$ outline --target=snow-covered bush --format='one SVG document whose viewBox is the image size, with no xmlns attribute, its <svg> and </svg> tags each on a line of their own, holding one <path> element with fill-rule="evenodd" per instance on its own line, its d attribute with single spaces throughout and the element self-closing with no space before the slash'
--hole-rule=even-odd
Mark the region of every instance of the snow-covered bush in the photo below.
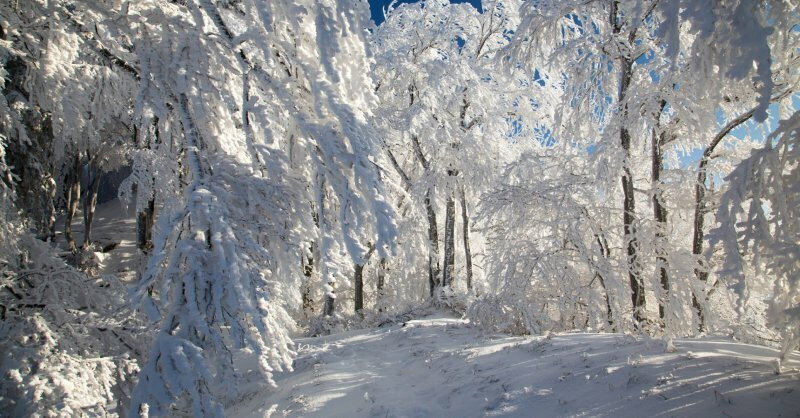
<svg viewBox="0 0 800 418">
<path fill-rule="evenodd" d="M 113 416 L 124 414 L 143 350 L 149 339 L 144 323 L 126 306 L 126 288 L 114 277 L 89 277 L 69 266 L 57 256 L 53 246 L 23 234 L 19 243 L 21 259 L 0 268 L 0 306 L 2 318 L 0 329 L 0 407 L 12 416 L 75 416 L 80 415 Z"/>
<path fill-rule="evenodd" d="M 469 319 L 470 323 L 488 332 L 506 333 L 514 335 L 527 335 L 532 333 L 526 323 L 525 314 L 526 310 L 512 303 L 505 297 L 494 295 L 486 295 L 475 300 L 469 307 L 465 315 Z"/>
</svg>

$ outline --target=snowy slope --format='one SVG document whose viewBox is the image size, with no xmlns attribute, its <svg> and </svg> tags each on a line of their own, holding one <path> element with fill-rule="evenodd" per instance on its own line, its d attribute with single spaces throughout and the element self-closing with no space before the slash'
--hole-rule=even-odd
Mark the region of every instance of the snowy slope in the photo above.
<svg viewBox="0 0 800 418">
<path fill-rule="evenodd" d="M 251 396 L 227 408 L 227 415 L 235 417 L 296 416 L 353 417 L 514 416 L 800 416 L 800 355 L 796 352 L 784 374 L 776 375 L 773 363 L 776 350 L 724 340 L 675 340 L 675 352 L 668 353 L 664 341 L 614 334 L 563 334 L 540 337 L 486 336 L 463 320 L 440 315 L 383 328 L 349 332 L 325 337 L 298 339 L 298 352 L 294 372 L 279 374 L 276 379 L 279 388 L 272 389 L 250 384 Z"/>
</svg>

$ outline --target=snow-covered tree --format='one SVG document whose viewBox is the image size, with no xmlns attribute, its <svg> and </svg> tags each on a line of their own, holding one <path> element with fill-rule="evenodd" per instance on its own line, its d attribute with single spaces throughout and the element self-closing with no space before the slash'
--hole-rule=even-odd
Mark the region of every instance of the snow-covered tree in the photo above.
<svg viewBox="0 0 800 418">
<path fill-rule="evenodd" d="M 415 4 L 405 4 L 391 10 L 385 22 L 377 29 L 373 47 L 379 51 L 375 71 L 378 82 L 378 94 L 382 100 L 380 125 L 384 128 L 387 156 L 408 199 L 413 205 L 408 214 L 420 220 L 416 225 L 426 225 L 426 243 L 418 257 L 427 259 L 428 288 L 432 296 L 438 288 L 451 287 L 455 282 L 456 197 L 461 199 L 465 275 L 464 286 L 472 287 L 472 263 L 469 245 L 469 215 L 466 208 L 471 197 L 478 195 L 489 183 L 497 168 L 513 122 L 514 100 L 520 96 L 505 74 L 497 71 L 495 53 L 506 43 L 515 18 L 517 5 L 513 2 L 487 2 L 482 15 L 468 4 L 451 4 L 446 1 L 426 1 Z M 440 231 L 438 208 L 443 200 L 445 216 L 443 231 Z M 528 104 L 520 103 L 518 107 L 523 108 Z M 444 233 L 440 244 L 440 232 Z"/>
<path fill-rule="evenodd" d="M 797 261 L 800 256 L 800 229 L 798 225 L 800 186 L 800 112 L 795 111 L 793 115 L 780 123 L 778 129 L 768 137 L 764 147 L 753 151 L 752 155 L 740 163 L 726 179 L 727 187 L 721 197 L 717 217 L 720 226 L 711 232 L 711 244 L 721 243 L 724 249 L 725 261 L 720 274 L 723 278 L 723 283 L 732 288 L 738 298 L 737 302 L 738 314 L 743 315 L 752 295 L 762 282 L 754 278 L 747 278 L 745 264 L 752 261 L 758 275 L 768 276 L 767 284 L 772 286 L 768 315 L 769 325 L 780 331 L 782 338 L 782 361 L 787 361 L 789 354 L 800 345 L 800 266 Z"/>
<path fill-rule="evenodd" d="M 391 208 L 381 200 L 383 186 L 369 157 L 377 152 L 375 136 L 367 122 L 372 106 L 372 87 L 365 73 L 368 64 L 364 29 L 367 25 L 366 5 L 346 2 L 253 2 L 223 3 L 195 1 L 182 6 L 159 1 L 140 4 L 130 18 L 137 28 L 136 52 L 142 80 L 135 113 L 141 131 L 149 128 L 157 117 L 160 134 L 177 138 L 186 183 L 183 196 L 158 217 L 153 255 L 136 289 L 136 299 L 162 325 L 140 377 L 132 406 L 134 413 L 166 414 L 173 408 L 186 408 L 199 415 L 221 415 L 220 400 L 235 396 L 236 374 L 232 354 L 243 348 L 256 354 L 264 376 L 269 382 L 273 371 L 291 367 L 292 345 L 288 333 L 294 323 L 285 310 L 298 296 L 303 241 L 316 235 L 321 259 L 317 262 L 329 299 L 336 299 L 334 284 L 339 273 L 332 261 L 334 245 L 340 245 L 358 263 L 368 250 L 361 244 L 371 240 L 381 254 L 391 247 L 394 234 Z M 314 202 L 320 226 L 315 229 L 309 202 Z"/>
<path fill-rule="evenodd" d="M 682 208 L 681 203 L 669 203 L 664 191 L 682 201 L 679 190 L 686 187 L 686 173 L 677 169 L 679 155 L 707 145 L 701 134 L 715 128 L 718 108 L 728 109 L 722 99 L 743 86 L 757 106 L 751 112 L 763 121 L 777 85 L 783 85 L 785 63 L 791 62 L 791 24 L 787 18 L 791 5 L 779 1 L 773 7 L 760 2 L 734 1 L 702 6 L 683 2 L 643 2 L 615 1 L 601 2 L 537 2 L 524 5 L 523 18 L 508 52 L 513 66 L 520 61 L 541 77 L 542 83 L 561 87 L 564 93 L 550 103 L 558 110 L 549 126 L 556 141 L 571 141 L 588 150 L 599 174 L 596 192 L 607 198 L 620 192 L 620 203 L 605 207 L 622 215 L 621 234 L 615 234 L 616 226 L 608 225 L 612 247 L 618 247 L 614 234 L 620 238 L 635 323 L 642 328 L 648 319 L 647 293 L 655 295 L 661 321 L 672 321 L 673 332 L 692 333 L 692 319 L 686 316 L 685 297 L 703 286 L 686 277 L 683 266 L 693 262 L 686 250 L 684 214 L 671 215 L 667 207 Z M 655 264 L 651 292 L 644 267 Z M 642 204 L 638 192 L 649 188 L 650 199 Z M 643 215 L 648 205 L 652 208 L 652 216 Z M 695 299 L 695 308 L 703 309 Z M 638 163 L 649 159 L 651 164 Z"/>
</svg>

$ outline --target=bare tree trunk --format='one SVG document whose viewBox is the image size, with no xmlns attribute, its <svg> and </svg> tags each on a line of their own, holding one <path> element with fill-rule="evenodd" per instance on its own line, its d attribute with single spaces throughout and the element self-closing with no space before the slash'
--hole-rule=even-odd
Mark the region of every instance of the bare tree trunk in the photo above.
<svg viewBox="0 0 800 418">
<path fill-rule="evenodd" d="M 150 198 L 148 200 L 147 205 L 142 211 L 137 214 L 137 247 L 141 250 L 146 253 L 153 247 L 152 238 L 152 231 L 154 223 L 155 209 L 155 197 L 156 191 L 152 190 Z M 154 143 L 160 144 L 159 122 L 157 117 L 155 117 L 152 126 Z M 148 134 L 143 148 L 152 149 L 149 135 Z M 137 135 L 135 125 L 133 131 L 134 139 Z M 151 184 L 155 186 L 155 179 L 152 179 Z M 141 188 L 138 188 L 137 193 L 141 193 Z"/>
<path fill-rule="evenodd" d="M 55 205 L 56 191 L 55 182 L 52 182 L 52 175 L 47 177 L 52 183 L 47 184 L 44 194 L 45 216 L 44 228 L 45 236 L 45 241 L 55 241 L 56 227 L 55 223 L 56 217 L 56 210 Z"/>
<path fill-rule="evenodd" d="M 702 283 L 706 283 L 708 276 L 708 272 L 703 259 L 704 217 L 707 212 L 705 195 L 706 193 L 706 181 L 707 177 L 706 170 L 707 165 L 714 150 L 721 141 L 724 136 L 718 134 L 704 152 L 699 163 L 697 180 L 695 184 L 695 206 L 693 224 L 694 228 L 693 232 L 692 253 L 696 258 L 698 264 L 694 270 L 696 278 Z M 697 292 L 693 292 L 692 297 L 692 304 L 698 315 L 698 328 L 699 332 L 705 332 L 705 318 L 702 306 L 698 297 Z"/>
<path fill-rule="evenodd" d="M 440 271 L 439 258 L 438 226 L 435 212 L 431 200 L 431 191 L 429 190 L 426 194 L 424 202 L 428 221 L 428 237 L 429 251 L 428 268 L 429 274 L 430 296 L 434 295 L 436 287 L 439 286 Z"/>
<path fill-rule="evenodd" d="M 384 295 L 385 280 L 386 268 L 386 259 L 381 257 L 377 273 L 376 288 L 377 292 L 376 299 L 377 309 L 379 313 L 384 311 L 383 301 Z"/>
<path fill-rule="evenodd" d="M 87 186 L 87 193 L 84 200 L 84 208 L 83 212 L 84 222 L 84 238 L 82 248 L 88 248 L 91 244 L 91 229 L 93 224 L 97 201 L 100 181 L 102 175 L 95 165 L 90 163 L 89 174 L 91 180 Z"/>
<path fill-rule="evenodd" d="M 663 132 L 660 139 L 654 128 L 652 138 L 652 166 L 651 181 L 653 192 L 653 206 L 655 225 L 655 238 L 656 270 L 659 278 L 663 293 L 663 297 L 659 301 L 659 316 L 662 321 L 662 325 L 667 326 L 663 322 L 665 319 L 666 311 L 665 306 L 669 301 L 670 286 L 668 272 L 669 267 L 666 255 L 666 243 L 667 215 L 667 210 L 664 204 L 663 189 L 663 185 L 661 181 L 661 174 L 663 162 L 663 153 L 662 144 L 666 138 Z"/>
<path fill-rule="evenodd" d="M 337 296 L 336 291 L 336 277 L 331 272 L 326 259 L 329 255 L 329 244 L 323 238 L 320 243 L 319 252 L 317 257 L 320 274 L 321 279 L 325 280 L 325 284 L 323 288 L 324 295 L 323 300 L 323 316 L 333 316 L 335 309 L 335 305 Z M 314 220 L 320 231 L 320 236 L 324 238 L 328 229 L 328 222 L 326 218 L 325 207 L 325 179 L 321 174 L 317 173 L 316 184 L 316 207 L 312 206 L 312 218 L 316 212 Z"/>
<path fill-rule="evenodd" d="M 621 181 L 624 195 L 623 210 L 623 230 L 627 253 L 628 274 L 631 290 L 631 296 L 634 320 L 639 324 L 644 320 L 643 313 L 645 309 L 645 293 L 638 258 L 638 243 L 636 238 L 637 232 L 635 221 L 635 200 L 633 179 L 629 161 L 631 140 L 628 128 L 622 128 L 620 134 L 622 148 L 625 152 L 625 160 Z M 626 87 L 630 80 L 629 65 L 624 76 Z"/>
<path fill-rule="evenodd" d="M 354 303 L 355 307 L 355 314 L 362 314 L 364 302 L 363 281 L 363 271 L 365 266 L 362 264 L 356 264 L 354 268 L 354 281 L 355 299 Z"/>
<path fill-rule="evenodd" d="M 438 226 L 436 215 L 431 199 L 432 189 L 429 188 L 426 193 L 424 203 L 428 225 L 428 248 L 429 252 L 428 263 L 428 272 L 430 296 L 432 297 L 438 284 L 440 274 L 439 261 Z M 412 185 L 408 176 L 399 164 L 391 150 L 387 149 L 387 154 L 393 166 L 400 176 L 405 190 L 409 191 Z M 412 143 L 414 146 L 415 155 L 426 171 L 429 166 L 416 139 L 412 137 Z"/>
<path fill-rule="evenodd" d="M 604 296 L 607 313 L 607 320 L 612 331 L 613 332 L 617 332 L 614 324 L 612 309 L 610 301 L 610 296 L 606 285 L 604 276 L 599 271 L 595 271 L 595 276 L 598 280 L 604 292 Z M 601 251 L 601 254 L 606 261 L 610 258 L 611 252 L 607 240 L 604 235 L 595 235 L 596 241 Z"/>
<path fill-rule="evenodd" d="M 433 189 L 429 188 L 426 193 L 425 202 L 426 209 L 429 225 L 429 274 L 430 294 L 433 296 L 437 287 L 442 285 L 439 261 L 438 226 L 436 219 L 436 215 L 431 200 Z M 430 163 L 425 156 L 418 137 L 412 135 L 411 142 L 415 157 L 422 166 L 425 172 L 429 173 L 431 169 Z M 413 105 L 415 93 L 415 89 L 411 89 L 411 101 Z"/>
<path fill-rule="evenodd" d="M 644 320 L 645 301 L 644 284 L 642 280 L 638 258 L 638 243 L 636 237 L 637 233 L 635 222 L 635 194 L 632 173 L 630 166 L 630 155 L 631 139 L 629 131 L 623 122 L 620 132 L 620 145 L 624 152 L 623 173 L 621 180 L 624 197 L 623 206 L 623 236 L 627 251 L 627 257 L 628 273 L 631 290 L 631 297 L 634 319 L 638 328 Z M 632 61 L 630 57 L 622 56 L 618 58 L 622 65 L 618 101 L 623 107 L 622 121 L 626 121 L 628 114 L 627 104 L 624 103 L 632 76 Z M 610 21 L 615 35 L 621 33 L 621 28 L 617 19 L 618 1 L 611 1 Z M 631 32 L 628 41 L 631 46 L 636 33 Z"/>
<path fill-rule="evenodd" d="M 301 259 L 304 281 L 302 285 L 302 299 L 304 315 L 308 318 L 314 316 L 314 303 L 312 294 L 312 289 L 314 265 L 315 244 L 313 241 L 309 249 L 310 255 L 306 256 L 304 253 Z"/>
<path fill-rule="evenodd" d="M 695 272 L 696 277 L 700 282 L 705 283 L 709 275 L 708 270 L 703 261 L 704 217 L 708 210 L 706 206 L 706 193 L 707 167 L 716 148 L 730 132 L 750 119 L 756 112 L 758 105 L 727 123 L 714 137 L 705 149 L 698 165 L 697 180 L 695 184 L 695 200 L 694 225 L 692 251 L 698 262 Z M 693 307 L 697 310 L 699 323 L 699 332 L 705 331 L 705 320 L 702 306 L 699 301 L 694 291 L 692 297 Z M 795 91 L 790 88 L 770 99 L 771 103 L 778 102 Z"/>
<path fill-rule="evenodd" d="M 472 291 L 472 277 L 473 279 L 472 260 L 469 239 L 469 219 L 468 215 L 467 202 L 463 185 L 461 186 L 460 193 L 461 207 L 462 211 L 463 241 L 465 257 L 466 275 L 466 283 L 468 291 Z"/>
<path fill-rule="evenodd" d="M 323 315 L 326 316 L 333 316 L 335 309 L 335 298 L 331 296 L 327 291 L 324 298 Z M 328 281 L 328 286 L 334 287 L 334 283 Z M 333 290 L 329 291 L 333 293 Z"/>
<path fill-rule="evenodd" d="M 146 253 L 152 246 L 152 230 L 154 222 L 154 199 L 149 199 L 146 208 L 137 214 L 137 247 Z"/>
<path fill-rule="evenodd" d="M 362 314 L 364 304 L 363 281 L 363 271 L 366 264 L 369 260 L 375 248 L 371 243 L 367 254 L 365 255 L 363 264 L 355 264 L 354 269 L 354 282 L 355 298 L 354 302 L 356 314 Z"/>
<path fill-rule="evenodd" d="M 80 157 L 77 153 L 74 158 L 72 166 L 67 175 L 68 180 L 67 199 L 67 203 L 64 230 L 66 240 L 70 251 L 74 252 L 78 249 L 73 235 L 72 226 L 72 221 L 77 210 L 80 199 Z"/>
<path fill-rule="evenodd" d="M 455 201 L 451 191 L 448 195 L 446 203 L 446 219 L 445 221 L 444 254 L 443 279 L 442 284 L 443 287 L 448 287 L 452 286 L 453 281 L 455 254 L 454 229 L 455 229 Z"/>
</svg>

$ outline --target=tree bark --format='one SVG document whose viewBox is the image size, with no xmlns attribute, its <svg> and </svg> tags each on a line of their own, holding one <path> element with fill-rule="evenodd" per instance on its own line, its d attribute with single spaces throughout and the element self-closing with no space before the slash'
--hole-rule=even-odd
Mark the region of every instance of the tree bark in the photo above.
<svg viewBox="0 0 800 418">
<path fill-rule="evenodd" d="M 336 277 L 332 275 L 328 263 L 329 251 L 330 243 L 326 242 L 326 238 L 322 238 L 318 248 L 319 254 L 317 258 L 321 278 L 326 281 L 323 290 L 324 295 L 323 300 L 323 316 L 331 316 L 334 314 L 337 295 L 336 292 Z M 314 220 L 317 226 L 320 230 L 320 237 L 325 237 L 328 229 L 328 222 L 326 218 L 325 207 L 325 180 L 321 174 L 317 173 L 316 198 L 316 217 Z M 314 212 L 312 206 L 312 218 Z"/>
<path fill-rule="evenodd" d="M 730 132 L 750 119 L 758 108 L 756 106 L 727 123 L 712 139 L 709 144 L 704 150 L 703 154 L 698 164 L 697 179 L 695 186 L 695 206 L 693 224 L 694 228 L 693 235 L 692 251 L 697 260 L 697 266 L 694 271 L 696 278 L 702 283 L 706 283 L 708 276 L 708 270 L 703 261 L 704 217 L 707 212 L 706 203 L 706 195 L 707 167 L 716 148 Z M 705 322 L 703 308 L 698 299 L 695 291 L 692 296 L 693 307 L 697 310 L 699 323 L 699 331 L 703 332 L 705 328 Z M 791 88 L 769 99 L 771 103 L 778 102 L 794 92 Z"/>
<path fill-rule="evenodd" d="M 595 276 L 598 280 L 604 292 L 605 303 L 607 310 L 607 322 L 608 322 L 612 332 L 617 332 L 614 323 L 612 309 L 610 301 L 610 296 L 606 285 L 604 276 L 600 272 L 597 267 L 595 270 Z M 603 234 L 595 235 L 596 241 L 601 251 L 602 257 L 607 260 L 610 258 L 611 252 L 607 240 Z"/>
<path fill-rule="evenodd" d="M 44 235 L 44 240 L 52 242 L 55 240 L 56 228 L 55 222 L 56 218 L 56 209 L 55 205 L 56 191 L 55 183 L 52 179 L 53 170 L 51 169 L 45 184 L 42 198 L 44 200 L 43 205 L 44 207 L 42 231 Z"/>
<path fill-rule="evenodd" d="M 627 251 L 627 261 L 634 320 L 639 324 L 644 321 L 645 300 L 644 285 L 642 280 L 638 257 L 637 229 L 635 223 L 635 195 L 633 179 L 630 164 L 630 152 L 631 140 L 629 130 L 623 127 L 620 131 L 620 141 L 625 160 L 621 180 L 624 195 L 623 208 L 623 226 L 624 240 Z M 622 88 L 623 96 L 630 82 L 631 72 L 631 64 L 630 60 L 624 60 L 624 67 Z M 627 115 L 627 105 L 623 114 Z"/>
<path fill-rule="evenodd" d="M 439 262 L 438 224 L 437 223 L 436 214 L 431 201 L 431 190 L 429 189 L 424 200 L 428 223 L 428 235 L 429 253 L 428 266 L 429 274 L 430 296 L 434 296 L 436 287 L 439 286 L 439 280 L 441 272 Z"/>
<path fill-rule="evenodd" d="M 356 264 L 354 268 L 354 277 L 355 299 L 354 303 L 355 307 L 355 314 L 361 314 L 363 310 L 364 297 L 363 288 L 363 276 L 364 264 Z"/>
<path fill-rule="evenodd" d="M 431 199 L 433 188 L 428 188 L 424 202 L 427 214 L 429 226 L 429 273 L 430 295 L 434 296 L 436 287 L 443 286 L 442 273 L 440 268 L 439 259 L 438 226 L 435 211 Z M 426 173 L 430 173 L 430 163 L 425 157 L 419 140 L 416 136 L 412 136 L 411 139 L 414 154 Z"/>
<path fill-rule="evenodd" d="M 446 218 L 445 222 L 444 253 L 443 278 L 442 287 L 448 287 L 452 286 L 453 281 L 455 254 L 455 243 L 454 239 L 455 219 L 455 200 L 451 191 L 448 195 L 446 203 Z"/>
<path fill-rule="evenodd" d="M 469 221 L 467 203 L 463 184 L 460 190 L 461 207 L 462 211 L 463 241 L 465 257 L 466 277 L 466 283 L 468 291 L 472 291 L 472 279 L 473 275 L 472 266 L 472 260 L 469 239 Z"/>
<path fill-rule="evenodd" d="M 335 309 L 335 298 L 331 297 L 327 291 L 324 300 L 323 312 L 324 316 L 333 316 Z M 333 283 L 329 281 L 328 285 L 333 287 Z"/>
<path fill-rule="evenodd" d="M 76 213 L 80 199 L 80 181 L 81 177 L 80 172 L 80 157 L 77 153 L 74 157 L 72 165 L 67 176 L 68 180 L 66 216 L 65 217 L 64 232 L 68 247 L 71 252 L 76 252 L 77 248 L 72 229 L 72 222 Z"/>
<path fill-rule="evenodd" d="M 154 222 L 154 206 L 155 204 L 154 199 L 149 199 L 146 208 L 137 214 L 137 247 L 145 252 L 149 251 L 152 246 L 152 230 Z"/>
<path fill-rule="evenodd" d="M 661 181 L 661 173 L 663 165 L 663 151 L 662 146 L 666 139 L 666 134 L 662 133 L 660 138 L 654 128 L 652 136 L 652 162 L 651 183 L 653 191 L 652 195 L 655 227 L 655 241 L 656 269 L 662 289 L 663 294 L 659 301 L 659 316 L 662 321 L 662 326 L 665 319 L 666 311 L 665 306 L 669 301 L 670 286 L 668 272 L 668 263 L 666 251 L 667 210 L 664 204 L 663 189 L 663 185 Z"/>
<path fill-rule="evenodd" d="M 302 295 L 303 311 L 307 318 L 314 316 L 314 305 L 312 293 L 312 285 L 314 265 L 315 244 L 313 241 L 309 249 L 310 255 L 303 254 L 301 258 L 301 265 L 304 277 L 304 281 L 302 284 Z"/>
<path fill-rule="evenodd" d="M 638 258 L 638 243 L 636 238 L 637 232 L 635 222 L 635 195 L 633 179 L 630 164 L 630 155 L 631 139 L 629 131 L 625 126 L 628 115 L 628 106 L 624 103 L 632 76 L 632 58 L 623 55 L 618 58 L 622 66 L 618 98 L 618 104 L 622 105 L 622 121 L 619 138 L 621 147 L 624 152 L 623 173 L 621 180 L 624 197 L 623 204 L 623 235 L 627 253 L 627 259 L 628 273 L 631 290 L 631 298 L 633 310 L 633 317 L 638 327 L 644 321 L 645 300 L 644 285 L 642 280 Z M 621 34 L 621 26 L 617 20 L 618 2 L 612 0 L 610 14 L 610 22 L 613 28 L 613 35 Z M 628 44 L 632 46 L 635 35 L 633 32 L 629 35 Z"/>
<path fill-rule="evenodd" d="M 377 272 L 376 289 L 376 300 L 377 308 L 378 312 L 383 312 L 384 310 L 383 302 L 385 282 L 386 266 L 386 258 L 381 258 Z"/>
<path fill-rule="evenodd" d="M 356 314 L 362 314 L 364 303 L 363 271 L 366 264 L 369 260 L 375 248 L 370 243 L 368 253 L 365 255 L 363 264 L 355 264 L 354 269 L 354 283 L 355 297 L 354 302 Z"/>
<path fill-rule="evenodd" d="M 91 230 L 93 223 L 96 209 L 100 180 L 102 175 L 94 164 L 90 164 L 89 172 L 91 180 L 87 186 L 87 193 L 84 200 L 84 208 L 83 212 L 84 222 L 84 238 L 82 248 L 88 248 L 91 244 Z"/>
<path fill-rule="evenodd" d="M 141 250 L 146 253 L 153 247 L 152 238 L 152 231 L 154 223 L 155 209 L 155 197 L 156 191 L 152 189 L 152 194 L 148 200 L 147 205 L 141 212 L 137 213 L 137 247 Z M 152 125 L 153 133 L 153 137 L 155 144 L 160 144 L 159 121 L 155 116 Z M 152 149 L 150 138 L 148 134 L 143 148 Z M 151 179 L 151 186 L 156 184 L 155 179 Z M 136 136 L 136 129 L 134 126 L 134 139 Z M 137 193 L 142 191 L 138 188 Z"/>
<path fill-rule="evenodd" d="M 428 226 L 428 270 L 430 297 L 434 295 L 440 274 L 439 261 L 438 226 L 436 215 L 431 199 L 432 190 L 430 187 L 425 194 L 424 204 Z M 411 180 L 399 164 L 391 150 L 387 150 L 387 154 L 393 166 L 400 176 L 406 191 L 411 190 Z M 418 141 L 413 140 L 415 155 L 424 168 L 429 167 L 421 152 Z"/>
</svg>

